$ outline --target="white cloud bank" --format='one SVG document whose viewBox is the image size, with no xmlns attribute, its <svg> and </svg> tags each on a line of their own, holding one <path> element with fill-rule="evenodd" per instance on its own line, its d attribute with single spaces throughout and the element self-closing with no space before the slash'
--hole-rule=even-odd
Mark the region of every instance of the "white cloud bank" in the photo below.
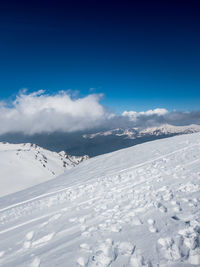
<svg viewBox="0 0 200 267">
<path fill-rule="evenodd" d="M 31 94 L 22 93 L 18 95 L 13 103 L 9 106 L 3 103 L 0 103 L 0 134 L 4 134 L 10 132 L 22 132 L 26 134 L 32 134 L 44 132 L 53 132 L 57 131 L 70 132 L 92 128 L 99 125 L 101 121 L 110 116 L 99 102 L 101 95 L 92 94 L 82 98 L 74 99 L 64 92 L 61 92 L 52 96 L 48 95 L 42 90 Z"/>
<path fill-rule="evenodd" d="M 134 121 L 140 117 L 141 116 L 151 116 L 153 115 L 158 116 L 162 116 L 167 114 L 168 112 L 168 110 L 161 108 L 157 108 L 153 110 L 144 111 L 140 112 L 132 111 L 124 111 L 122 114 L 122 116 L 125 116 L 129 117 L 130 120 Z"/>
<path fill-rule="evenodd" d="M 70 133 L 70 132 L 91 130 L 95 128 L 102 129 L 127 128 L 138 127 L 147 128 L 145 127 L 160 125 L 166 123 L 177 125 L 184 125 L 194 123 L 200 124 L 200 111 L 182 112 L 175 111 L 169 112 L 163 108 L 138 112 L 134 111 L 125 111 L 120 115 L 113 114 L 109 112 L 100 104 L 101 94 L 91 94 L 85 97 L 79 98 L 71 97 L 67 92 L 60 92 L 54 95 L 48 95 L 42 90 L 29 94 L 25 92 L 18 95 L 12 103 L 6 103 L 0 102 L 0 135 L 10 133 L 23 133 L 29 135 L 44 133 L 63 132 Z"/>
</svg>

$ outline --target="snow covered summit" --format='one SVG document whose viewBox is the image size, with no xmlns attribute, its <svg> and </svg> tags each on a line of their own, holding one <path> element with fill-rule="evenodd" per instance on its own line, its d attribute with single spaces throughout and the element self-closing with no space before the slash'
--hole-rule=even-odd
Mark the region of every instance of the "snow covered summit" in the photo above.
<svg viewBox="0 0 200 267">
<path fill-rule="evenodd" d="M 109 267 L 188 267 L 200 266 L 200 133 L 183 135 L 146 143 L 111 153 L 92 158 L 73 168 L 56 178 L 36 186 L 0 199 L 0 266 L 63 267 Z"/>
<path fill-rule="evenodd" d="M 53 178 L 61 174 L 66 170 L 71 168 L 77 165 L 84 160 L 87 159 L 87 156 L 79 157 L 69 156 L 63 151 L 59 153 L 53 152 L 42 148 L 34 144 L 27 143 L 21 144 L 0 143 L 0 180 L 1 184 L 0 191 L 0 196 L 1 196 L 15 192 L 46 181 Z"/>
</svg>

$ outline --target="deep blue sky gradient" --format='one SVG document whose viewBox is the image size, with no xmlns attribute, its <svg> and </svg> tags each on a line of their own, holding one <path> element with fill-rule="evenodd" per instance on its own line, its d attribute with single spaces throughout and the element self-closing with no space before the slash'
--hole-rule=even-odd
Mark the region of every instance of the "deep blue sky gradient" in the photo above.
<svg viewBox="0 0 200 267">
<path fill-rule="evenodd" d="M 12 99 L 21 88 L 28 88 L 30 92 L 41 89 L 45 89 L 50 93 L 54 93 L 59 90 L 80 90 L 80 96 L 88 95 L 90 87 L 95 89 L 91 92 L 106 94 L 101 103 L 118 112 L 131 109 L 139 111 L 159 107 L 164 107 L 168 109 L 191 110 L 200 108 L 200 4 L 199 0 L 147 1 L 113 1 L 107 0 L 35 1 L 7 1 L 0 2 L 0 99 Z"/>
</svg>

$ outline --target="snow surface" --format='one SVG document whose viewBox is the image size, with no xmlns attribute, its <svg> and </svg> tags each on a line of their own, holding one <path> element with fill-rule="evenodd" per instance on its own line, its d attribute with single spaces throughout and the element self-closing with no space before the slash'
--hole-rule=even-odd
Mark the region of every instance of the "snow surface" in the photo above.
<svg viewBox="0 0 200 267">
<path fill-rule="evenodd" d="M 60 266 L 71 267 L 90 266 L 135 267 L 200 266 L 200 133 L 188 135 L 183 135 L 142 144 L 87 160 L 75 168 L 56 178 L 39 185 L 0 199 L 0 266 L 29 266 L 33 267 L 46 266 Z"/>
<path fill-rule="evenodd" d="M 44 182 L 57 176 L 65 172 L 65 170 L 70 169 L 78 164 L 84 160 L 88 157 L 75 157 L 67 155 L 64 151 L 58 153 L 47 150 L 40 147 L 34 144 L 27 143 L 21 144 L 0 143 L 0 196 L 4 196 L 40 183 Z"/>
</svg>

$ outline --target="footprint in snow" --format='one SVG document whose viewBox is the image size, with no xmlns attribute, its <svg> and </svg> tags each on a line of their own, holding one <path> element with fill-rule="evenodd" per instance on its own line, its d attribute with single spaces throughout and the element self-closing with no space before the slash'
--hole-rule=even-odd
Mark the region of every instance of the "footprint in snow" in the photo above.
<svg viewBox="0 0 200 267">
<path fill-rule="evenodd" d="M 179 212 L 183 210 L 182 209 L 180 206 L 180 202 L 173 200 L 171 202 L 172 206 L 173 204 L 173 209 L 175 212 Z"/>
<path fill-rule="evenodd" d="M 34 235 L 34 231 L 31 231 L 27 233 L 25 237 L 25 241 L 23 245 L 23 246 L 25 249 L 29 249 L 31 246 L 31 240 L 32 240 Z"/>
<path fill-rule="evenodd" d="M 27 233 L 26 236 L 26 240 L 31 240 L 32 239 L 34 235 L 34 231 L 31 231 Z"/>
<path fill-rule="evenodd" d="M 80 266 L 88 266 L 92 267 L 97 266 L 108 267 L 116 258 L 117 257 L 115 248 L 114 247 L 114 242 L 110 239 L 106 239 L 105 242 L 99 242 L 96 247 L 95 246 L 89 256 L 87 254 L 78 258 L 77 261 L 77 265 Z"/>
<path fill-rule="evenodd" d="M 88 227 L 87 227 L 83 225 L 81 229 L 82 231 L 81 235 L 84 237 L 90 237 L 95 235 L 98 229 L 97 227 L 92 227 L 94 226 Z"/>
<path fill-rule="evenodd" d="M 122 231 L 122 227 L 118 224 L 114 224 L 110 226 L 110 231 L 113 232 L 121 232 Z"/>
<path fill-rule="evenodd" d="M 171 261 L 175 261 L 180 260 L 183 256 L 183 254 L 180 248 L 175 242 L 173 238 L 167 237 L 166 238 L 162 238 L 158 239 L 158 243 L 161 247 L 161 252 L 165 258 L 166 259 Z"/>
<path fill-rule="evenodd" d="M 108 238 L 103 242 L 98 242 L 96 246 L 94 246 L 92 250 L 91 249 L 89 255 L 88 252 L 90 248 L 90 246 L 89 245 L 85 243 L 80 245 L 81 249 L 86 251 L 85 255 L 83 255 L 77 259 L 77 266 L 82 266 L 95 267 L 107 267 L 112 265 L 117 259 L 122 257 L 122 260 L 125 255 L 127 261 L 127 256 L 129 257 L 134 253 L 135 247 L 134 245 L 129 242 L 119 242 L 115 243 L 113 240 Z"/>
<path fill-rule="evenodd" d="M 167 212 L 167 208 L 161 203 L 159 201 L 156 205 L 156 206 L 161 212 L 166 213 Z"/>
<path fill-rule="evenodd" d="M 85 256 L 86 257 L 82 256 L 78 258 L 76 262 L 77 264 L 77 266 L 82 267 L 88 266 L 88 258 L 89 257 Z"/>
<path fill-rule="evenodd" d="M 180 234 L 186 247 L 187 247 L 191 250 L 193 250 L 200 249 L 200 223 L 196 221 L 191 221 L 190 223 L 190 227 L 187 227 L 183 229 L 179 230 L 179 234 Z"/>
<path fill-rule="evenodd" d="M 153 233 L 157 233 L 158 231 L 158 230 L 155 226 L 151 225 L 150 227 L 149 225 L 149 231 Z"/>
<path fill-rule="evenodd" d="M 83 244 L 80 244 L 80 247 L 82 250 L 89 251 L 91 250 L 91 246 L 90 248 L 89 244 L 85 243 L 81 243 Z"/>
<path fill-rule="evenodd" d="M 135 226 L 139 226 L 139 225 L 143 224 L 143 223 L 139 217 L 136 216 L 131 219 L 131 224 Z"/>
<path fill-rule="evenodd" d="M 131 255 L 129 262 L 129 266 L 134 267 L 152 267 L 152 265 L 150 261 L 146 261 L 144 257 L 142 255 L 140 251 L 137 251 L 132 254 L 134 255 Z"/>
<path fill-rule="evenodd" d="M 86 221 L 86 217 L 84 215 L 82 218 L 81 216 L 78 220 L 80 224 L 84 224 Z"/>
<path fill-rule="evenodd" d="M 132 255 L 134 253 L 135 247 L 132 243 L 128 242 L 120 242 L 117 247 L 118 251 L 118 254 L 123 255 Z"/>
<path fill-rule="evenodd" d="M 76 217 L 72 217 L 74 218 L 70 218 L 69 221 L 69 222 L 73 222 L 71 223 L 76 222 L 78 221 L 78 218 Z"/>
<path fill-rule="evenodd" d="M 158 231 L 158 230 L 155 226 L 155 221 L 152 219 L 148 219 L 147 221 L 149 225 L 149 231 L 153 233 L 159 232 Z"/>
</svg>

